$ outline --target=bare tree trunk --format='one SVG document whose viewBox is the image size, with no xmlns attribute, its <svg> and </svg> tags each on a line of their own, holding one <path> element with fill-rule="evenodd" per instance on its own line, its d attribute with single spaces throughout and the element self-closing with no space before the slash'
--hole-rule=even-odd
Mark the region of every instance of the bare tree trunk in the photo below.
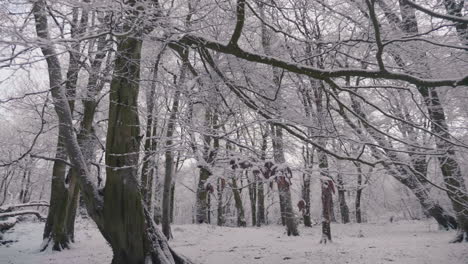
<svg viewBox="0 0 468 264">
<path fill-rule="evenodd" d="M 438 158 L 439 163 L 451 203 L 456 215 L 459 232 L 455 239 L 452 242 L 468 241 L 468 192 L 462 175 L 460 166 L 457 161 L 455 155 L 455 147 L 449 142 L 452 137 L 449 131 L 444 109 L 442 105 L 436 88 L 432 87 L 425 87 L 420 85 L 416 87 L 422 96 L 428 112 L 428 116 L 431 122 L 431 129 L 435 136 L 436 149 L 442 154 Z M 415 14 L 415 10 L 404 1 L 400 1 L 400 6 L 401 20 L 388 7 L 383 0 L 378 2 L 384 10 L 388 21 L 408 35 L 419 34 L 417 18 Z M 417 63 L 418 71 L 430 75 L 430 68 L 427 62 L 428 59 L 425 53 L 417 52 L 410 60 Z M 449 13 L 451 12 L 457 16 L 461 15 L 454 9 L 453 1 L 445 1 L 446 8 Z M 391 54 L 399 66 L 406 70 L 404 59 L 397 54 Z M 466 37 L 466 28 L 461 28 L 456 23 L 457 31 L 463 42 L 463 37 Z"/>
<path fill-rule="evenodd" d="M 462 242 L 464 240 L 468 243 L 468 193 L 461 170 L 461 168 L 455 157 L 455 147 L 446 141 L 447 140 L 452 138 L 446 121 L 444 110 L 440 102 L 438 94 L 436 90 L 432 88 L 418 87 L 425 100 L 430 118 L 432 131 L 439 137 L 435 138 L 437 150 L 444 154 L 444 156 L 439 156 L 438 159 L 446 187 L 449 192 L 447 193 L 452 203 L 453 208 L 455 212 L 458 225 L 459 233 L 455 239 L 451 242 Z"/>
<path fill-rule="evenodd" d="M 173 181 L 171 185 L 171 189 L 170 196 L 171 194 L 170 202 L 171 200 L 170 207 L 170 223 L 172 223 L 174 222 L 174 218 L 175 202 L 175 184 Z"/>
<path fill-rule="evenodd" d="M 257 177 L 254 175 L 252 175 L 252 180 L 250 180 L 248 174 L 247 177 L 248 187 L 250 202 L 251 208 L 252 226 L 256 226 L 257 206 L 256 207 L 257 203 Z"/>
<path fill-rule="evenodd" d="M 455 222 L 453 217 L 449 214 L 433 199 L 429 195 L 429 189 L 423 184 L 426 182 L 425 175 L 419 175 L 402 165 L 391 166 L 390 164 L 384 164 L 384 167 L 389 174 L 412 191 L 420 203 L 423 209 L 427 212 L 442 226 L 447 229 L 452 228 L 456 228 L 457 224 Z M 340 114 L 348 125 L 354 130 L 361 139 L 365 141 L 368 140 L 364 135 L 364 131 L 384 149 L 389 149 L 389 144 L 386 139 L 378 132 L 368 125 L 367 116 L 363 111 L 360 103 L 352 94 L 350 97 L 352 102 L 351 107 L 359 117 L 359 118 L 367 122 L 361 122 L 363 129 L 358 125 L 352 122 L 344 112 L 342 106 L 340 106 Z M 383 159 L 382 155 L 386 155 L 386 159 L 389 159 L 399 164 L 403 163 L 395 153 L 390 151 L 385 151 L 384 154 L 373 147 L 370 147 L 371 153 L 376 159 Z M 412 166 L 416 168 L 422 172 L 421 167 L 417 164 Z M 412 161 L 414 161 L 416 157 L 412 157 Z"/>
<path fill-rule="evenodd" d="M 54 164 L 55 171 L 53 175 L 55 181 L 52 185 L 51 193 L 56 193 L 56 195 L 51 194 L 51 202 L 52 206 L 47 219 L 43 237 L 45 242 L 42 246 L 41 250 L 45 250 L 51 242 L 53 250 L 60 250 L 69 247 L 69 243 L 74 241 L 74 223 L 78 206 L 79 188 L 77 173 L 74 169 L 70 168 L 66 177 L 65 176 L 66 171 L 65 164 L 60 161 L 55 161 Z M 73 114 L 78 76 L 81 65 L 79 52 L 81 44 L 78 42 L 72 44 L 69 58 L 69 67 L 66 76 L 65 87 L 71 112 Z M 83 33 L 88 22 L 88 11 L 84 10 L 81 13 L 81 19 L 78 24 L 79 11 L 76 7 L 73 11 L 73 19 L 71 27 L 71 37 L 76 38 Z M 67 160 L 67 156 L 65 152 L 63 138 L 65 136 L 59 128 L 59 135 L 56 158 Z M 92 84 L 91 80 L 88 85 L 88 89 Z M 53 201 L 52 199 L 60 199 Z M 99 69 L 93 68 L 94 69 L 99 71 Z M 61 163 L 56 165 L 55 163 Z"/>
<path fill-rule="evenodd" d="M 311 175 L 307 173 L 304 173 L 303 176 L 302 194 L 302 198 L 304 202 L 303 216 L 304 224 L 307 227 L 312 227 L 312 224 L 310 214 L 310 202 L 311 204 L 310 197 L 310 189 Z"/>
<path fill-rule="evenodd" d="M 107 176 L 104 194 L 104 208 L 103 215 L 107 239 L 112 247 L 114 254 L 112 264 L 129 263 L 144 263 L 149 258 L 156 263 L 169 263 L 178 262 L 176 256 L 169 248 L 166 241 L 154 226 L 151 215 L 144 205 L 137 181 L 140 130 L 139 125 L 138 112 L 134 110 L 138 105 L 139 75 L 141 50 L 142 41 L 135 37 L 127 36 L 119 39 L 117 48 L 115 66 L 115 75 L 111 83 L 108 130 L 106 146 L 106 154 Z"/>
<path fill-rule="evenodd" d="M 279 197 L 280 214 L 281 224 L 284 226 L 286 226 L 286 220 L 285 218 L 286 212 L 284 198 L 282 197 L 285 197 L 281 195 L 281 189 L 280 191 L 278 187 Z"/>
<path fill-rule="evenodd" d="M 218 114 L 207 106 L 206 105 L 205 114 L 205 120 L 204 122 L 206 133 L 203 137 L 203 144 L 204 144 L 202 160 L 198 160 L 200 171 L 200 175 L 197 189 L 196 204 L 196 223 L 209 223 L 210 217 L 210 200 L 208 196 L 215 190 L 211 183 L 207 184 L 207 180 L 212 174 L 211 170 L 214 164 L 219 148 L 219 139 L 216 135 L 219 128 Z M 196 146 L 192 146 L 193 152 L 197 152 Z M 190 114 L 193 110 L 193 109 L 189 110 Z"/>
<path fill-rule="evenodd" d="M 257 180 L 257 212 L 256 223 L 259 228 L 262 225 L 266 224 L 265 209 L 265 202 L 264 185 L 263 178 L 262 178 L 254 173 L 254 175 Z M 262 137 L 261 154 L 260 158 L 264 163 L 266 159 L 266 151 L 268 147 L 268 136 L 267 129 L 263 129 Z"/>
<path fill-rule="evenodd" d="M 350 222 L 349 215 L 349 209 L 346 203 L 345 190 L 342 175 L 340 172 L 337 177 L 337 181 L 338 197 L 340 206 L 340 210 L 342 222 L 343 223 L 345 224 Z"/>
<path fill-rule="evenodd" d="M 289 184 L 278 184 L 279 197 L 282 223 L 286 226 L 288 235 L 298 236 L 299 234 L 297 227 L 297 222 L 295 221 L 295 217 L 291 199 L 291 193 Z M 284 165 L 285 163 L 283 140 L 283 133 L 281 127 L 277 126 L 272 126 L 273 136 L 272 134 L 274 157 L 275 163 L 278 165 Z M 271 44 L 271 35 L 264 23 L 263 22 L 261 27 L 262 45 L 266 55 L 272 55 Z M 277 68 L 272 67 L 272 72 L 273 82 L 276 87 L 281 87 L 280 74 Z M 261 18 L 265 20 L 264 4 L 262 3 L 258 3 Z M 280 94 L 277 98 L 281 98 Z"/>
<path fill-rule="evenodd" d="M 64 140 L 64 131 L 59 129 L 59 134 L 55 157 L 56 161 L 53 163 L 51 186 L 50 205 L 46 222 L 43 234 L 43 238 L 45 242 L 41 245 L 41 250 L 45 250 L 52 243 L 52 249 L 59 251 L 63 249 L 68 249 L 71 242 L 67 232 L 65 223 L 62 222 L 66 217 L 65 213 L 68 196 L 68 192 L 65 183 L 66 163 L 57 160 L 66 160 L 67 158 Z"/>
<path fill-rule="evenodd" d="M 203 157 L 203 161 L 198 161 L 205 164 L 198 166 L 200 167 L 200 171 L 196 197 L 196 222 L 200 224 L 203 223 L 210 223 L 208 218 L 210 209 L 208 202 L 208 195 L 209 195 L 206 181 L 211 175 L 210 167 L 216 153 L 211 148 L 212 137 L 209 135 L 204 135 L 204 142 Z M 206 130 L 210 128 L 212 123 L 212 115 L 211 110 L 207 107 L 205 111 L 205 119 L 204 121 Z"/>
<path fill-rule="evenodd" d="M 361 204 L 361 196 L 363 187 L 362 184 L 362 171 L 361 166 L 359 163 L 355 163 L 355 165 L 357 169 L 357 184 L 356 191 L 355 204 L 355 208 L 356 222 L 358 223 L 362 223 Z"/>
<path fill-rule="evenodd" d="M 304 208 L 301 208 L 305 227 L 312 227 L 310 212 L 311 200 L 310 195 L 311 175 L 311 171 L 313 164 L 313 152 L 308 145 L 305 146 L 303 146 L 303 150 L 304 168 L 305 172 L 303 174 L 302 179 L 303 177 L 302 190 L 301 195 L 304 202 Z"/>
<path fill-rule="evenodd" d="M 196 222 L 200 224 L 204 223 L 208 223 L 208 216 L 209 212 L 208 201 L 207 197 L 209 194 L 207 190 L 205 185 L 206 181 L 209 177 L 211 174 L 207 169 L 202 167 L 200 170 L 198 186 L 197 190 L 196 211 Z"/>
<path fill-rule="evenodd" d="M 264 188 L 264 184 L 262 180 L 263 179 L 258 179 L 257 188 L 257 209 L 256 226 L 259 227 L 262 225 L 264 225 L 266 223 L 265 218 L 265 205 Z"/>
<path fill-rule="evenodd" d="M 15 177 L 16 169 L 17 168 L 10 168 L 12 167 L 8 168 L 4 171 L 4 176 L 0 185 L 0 191 L 2 195 L 2 199 L 0 201 L 0 205 L 2 205 L 6 202 L 8 197 L 9 187 L 13 178 Z"/>
<path fill-rule="evenodd" d="M 326 244 L 327 242 L 332 240 L 331 233 L 331 227 L 330 223 L 334 220 L 332 219 L 333 213 L 333 202 L 334 184 L 332 179 L 329 175 L 328 170 L 328 158 L 324 152 L 318 151 L 318 156 L 320 172 L 321 181 L 321 189 L 322 211 L 322 237 L 320 243 Z"/>
<path fill-rule="evenodd" d="M 122 36 L 117 39 L 116 75 L 112 81 L 110 91 L 110 103 L 106 158 L 107 168 L 106 186 L 104 192 L 104 199 L 100 196 L 92 182 L 85 158 L 72 127 L 72 117 L 70 108 L 62 82 L 61 67 L 54 48 L 49 41 L 41 42 L 40 47 L 47 62 L 49 74 L 49 80 L 55 108 L 59 121 L 59 128 L 63 132 L 67 153 L 73 165 L 79 173 L 79 183 L 85 199 L 88 212 L 97 225 L 104 237 L 112 247 L 114 255 L 112 263 L 142 263 L 150 261 L 154 263 L 182 263 L 187 262 L 170 249 L 163 235 L 156 229 L 149 213 L 144 207 L 136 178 L 138 159 L 138 146 L 139 126 L 137 112 L 137 103 L 141 41 L 131 36 Z M 33 5 L 33 12 L 35 18 L 36 32 L 39 38 L 46 40 L 50 40 L 47 19 L 46 2 L 37 0 Z"/>
<path fill-rule="evenodd" d="M 217 223 L 218 226 L 223 226 L 225 222 L 224 209 L 224 203 L 223 205 L 224 200 L 223 197 L 225 185 L 225 180 L 220 178 L 220 179 L 217 180 Z"/>
<path fill-rule="evenodd" d="M 328 180 L 321 179 L 321 185 L 322 213 L 322 239 L 321 237 L 320 243 L 327 244 L 325 243 L 330 242 L 332 241 L 331 232 L 331 228 L 330 224 L 331 220 L 331 212 L 332 206 L 331 208 L 332 198 L 333 183 L 332 179 Z"/>
<path fill-rule="evenodd" d="M 185 84 L 185 81 L 187 64 L 186 62 L 188 54 L 184 54 L 183 61 L 183 65 L 181 66 L 179 79 L 177 83 L 175 83 L 176 87 L 173 100 L 172 107 L 167 125 L 166 136 L 165 168 L 165 172 L 163 192 L 162 203 L 162 230 L 168 240 L 172 237 L 170 226 L 171 220 L 171 199 L 173 196 L 172 192 L 173 188 L 173 174 L 175 173 L 173 153 L 173 138 L 176 126 L 177 117 L 179 109 L 179 104 L 181 93 L 181 86 Z"/>
<path fill-rule="evenodd" d="M 30 194 L 30 186 L 31 182 L 30 178 L 31 174 L 31 169 L 27 164 L 23 171 L 23 176 L 22 176 L 20 193 L 18 199 L 20 203 L 26 203 L 28 202 L 28 198 Z"/>
<path fill-rule="evenodd" d="M 246 223 L 244 210 L 242 200 L 237 182 L 235 178 L 234 179 L 235 175 L 233 175 L 232 181 L 231 185 L 236 207 L 237 213 L 237 226 L 240 227 L 246 227 Z"/>
<path fill-rule="evenodd" d="M 156 90 L 156 86 L 158 75 L 159 64 L 164 52 L 164 47 L 157 56 L 152 72 L 152 81 L 150 89 L 147 93 L 147 112 L 146 121 L 145 144 L 144 146 L 145 152 L 143 159 L 143 164 L 141 176 L 141 190 L 147 208 L 152 208 L 153 188 L 154 176 L 156 168 L 155 161 L 157 142 L 156 138 L 158 120 L 155 112 Z"/>
<path fill-rule="evenodd" d="M 298 236 L 299 232 L 297 228 L 297 224 L 292 204 L 290 187 L 286 180 L 277 181 L 278 189 L 279 193 L 280 205 L 282 204 L 281 213 L 282 218 L 286 226 L 288 236 Z M 273 145 L 274 159 L 276 164 L 283 165 L 285 162 L 284 151 L 284 147 L 282 129 L 279 127 L 273 127 Z M 279 176 L 280 177 L 289 177 L 286 175 L 277 175 L 277 180 Z"/>
</svg>

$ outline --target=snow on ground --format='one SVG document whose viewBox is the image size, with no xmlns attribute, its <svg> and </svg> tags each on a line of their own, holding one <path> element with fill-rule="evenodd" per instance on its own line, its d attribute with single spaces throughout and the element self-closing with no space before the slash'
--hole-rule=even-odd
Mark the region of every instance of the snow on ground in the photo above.
<svg viewBox="0 0 468 264">
<path fill-rule="evenodd" d="M 427 263 L 442 264 L 468 264 L 468 243 L 452 244 L 447 243 L 456 233 L 437 230 L 437 225 L 432 222 L 413 221 L 381 224 L 332 224 L 333 243 L 324 245 L 319 244 L 321 227 L 301 228 L 301 237 L 288 237 L 281 226 L 238 228 L 219 227 L 208 225 L 173 225 L 174 240 L 170 243 L 177 251 L 192 259 L 195 263 L 206 264 L 238 264 L 285 263 L 289 264 L 312 263 L 321 264 L 346 263 L 373 264 L 384 263 L 423 264 Z M 5 239 L 18 239 L 17 243 L 12 244 L 8 247 L 0 246 L 0 263 L 5 264 L 46 264 L 95 264 L 111 263 L 111 250 L 92 223 L 81 220 L 77 225 L 77 243 L 73 244 L 73 249 L 62 252 L 38 252 L 44 223 L 26 223 L 18 224 L 13 231 L 5 235 Z"/>
<path fill-rule="evenodd" d="M 72 249 L 60 252 L 48 250 L 44 252 L 39 252 L 39 248 L 42 242 L 42 235 L 44 227 L 44 223 L 35 222 L 33 223 L 22 223 L 15 225 L 15 227 L 7 232 L 4 237 L 5 240 L 17 240 L 19 241 L 8 246 L 0 246 L 0 264 L 99 264 L 107 264 L 111 262 L 112 257 L 112 253 L 110 248 L 97 229 L 94 223 L 87 221 L 80 221 L 76 223 L 76 243 L 72 244 Z"/>
</svg>

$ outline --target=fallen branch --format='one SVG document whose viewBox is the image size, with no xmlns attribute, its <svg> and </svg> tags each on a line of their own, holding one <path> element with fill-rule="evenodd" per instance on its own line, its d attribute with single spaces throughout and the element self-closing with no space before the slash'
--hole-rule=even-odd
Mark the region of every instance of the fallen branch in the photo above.
<svg viewBox="0 0 468 264">
<path fill-rule="evenodd" d="M 10 212 L 14 209 L 19 208 L 33 206 L 44 206 L 48 207 L 50 205 L 45 201 L 34 201 L 28 203 L 18 204 L 8 205 L 0 207 L 0 213 Z"/>
<path fill-rule="evenodd" d="M 0 219 L 10 217 L 12 217 L 24 215 L 30 215 L 30 214 L 34 215 L 40 219 L 40 220 L 44 220 L 47 218 L 39 213 L 41 212 L 39 212 L 35 210 L 21 210 L 23 211 L 18 211 L 10 212 L 0 213 Z"/>
</svg>

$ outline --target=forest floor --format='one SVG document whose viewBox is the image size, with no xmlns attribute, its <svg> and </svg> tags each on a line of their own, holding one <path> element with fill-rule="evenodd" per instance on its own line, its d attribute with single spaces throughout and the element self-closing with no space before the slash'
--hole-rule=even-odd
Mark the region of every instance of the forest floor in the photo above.
<svg viewBox="0 0 468 264">
<path fill-rule="evenodd" d="M 383 224 L 332 224 L 333 243 L 323 245 L 319 243 L 321 235 L 321 227 L 305 228 L 301 226 L 299 237 L 287 237 L 282 226 L 277 226 L 238 228 L 220 227 L 208 225 L 173 225 L 174 240 L 170 243 L 176 250 L 199 264 L 237 264 L 284 263 L 289 264 L 310 263 L 343 264 L 347 263 L 372 264 L 387 263 L 420 264 L 424 263 L 445 264 L 468 264 L 468 243 L 450 244 L 448 242 L 456 232 L 439 231 L 436 224 L 430 221 L 403 221 Z M 44 223 L 21 223 L 5 235 L 5 239 L 18 240 L 8 246 L 0 246 L 0 264 L 32 264 L 103 264 L 111 262 L 111 250 L 93 224 L 87 221 L 78 221 L 77 226 L 77 240 L 72 249 L 60 252 L 38 252 L 42 234 Z"/>
</svg>

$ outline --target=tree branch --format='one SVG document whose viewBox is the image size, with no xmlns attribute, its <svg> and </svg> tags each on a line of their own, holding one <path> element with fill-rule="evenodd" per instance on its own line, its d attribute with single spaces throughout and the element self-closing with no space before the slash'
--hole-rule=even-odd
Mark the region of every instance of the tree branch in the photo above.
<svg viewBox="0 0 468 264">
<path fill-rule="evenodd" d="M 226 54 L 234 55 L 238 58 L 253 62 L 274 66 L 291 72 L 309 76 L 316 79 L 325 80 L 329 78 L 346 77 L 362 77 L 374 79 L 401 80 L 415 85 L 419 85 L 427 87 L 433 87 L 446 86 L 455 87 L 461 85 L 468 85 L 468 74 L 458 79 L 426 79 L 417 77 L 406 73 L 384 72 L 380 70 L 366 70 L 355 68 L 342 68 L 334 70 L 329 70 L 321 69 L 298 63 L 291 62 L 277 58 L 243 50 L 237 46 L 227 45 L 220 42 L 192 34 L 186 34 L 174 42 L 174 44 L 191 46 L 192 48 L 203 47 Z"/>
<path fill-rule="evenodd" d="M 38 211 L 34 210 L 23 210 L 21 211 L 16 211 L 12 212 L 0 213 L 0 218 L 14 217 L 16 216 L 27 215 L 31 214 L 35 215 L 41 220 L 45 220 L 46 218 L 45 216 L 41 215 Z"/>
<path fill-rule="evenodd" d="M 371 20 L 374 30 L 375 39 L 377 47 L 376 58 L 379 68 L 382 72 L 386 72 L 383 60 L 382 58 L 384 46 L 382 43 L 380 30 L 378 20 L 375 11 L 374 5 L 374 1 L 372 0 L 366 0 L 366 3 L 368 7 L 369 11 L 370 20 Z"/>
<path fill-rule="evenodd" d="M 67 166 L 74 167 L 73 164 L 72 164 L 67 161 L 63 159 L 56 158 L 52 158 L 39 155 L 33 154 L 29 155 L 33 158 L 43 159 L 44 160 L 57 162 L 58 161 L 63 163 L 67 165 Z"/>
<path fill-rule="evenodd" d="M 238 46 L 238 44 L 237 43 L 241 35 L 244 24 L 245 18 L 245 0 L 238 0 L 237 3 L 236 13 L 237 19 L 236 25 L 230 41 L 229 40 L 229 45 L 232 46 Z"/>
<path fill-rule="evenodd" d="M 48 207 L 49 205 L 47 202 L 43 201 L 35 201 L 27 203 L 19 204 L 8 205 L 0 207 L 0 213 L 10 212 L 14 209 L 19 208 L 33 206 L 44 206 Z"/>
<path fill-rule="evenodd" d="M 467 24 L 468 22 L 468 18 L 451 15 L 448 15 L 437 13 L 424 7 L 417 4 L 409 0 L 402 0 L 403 2 L 419 11 L 420 11 L 428 15 L 442 19 L 447 20 L 454 22 L 463 23 Z"/>
</svg>

